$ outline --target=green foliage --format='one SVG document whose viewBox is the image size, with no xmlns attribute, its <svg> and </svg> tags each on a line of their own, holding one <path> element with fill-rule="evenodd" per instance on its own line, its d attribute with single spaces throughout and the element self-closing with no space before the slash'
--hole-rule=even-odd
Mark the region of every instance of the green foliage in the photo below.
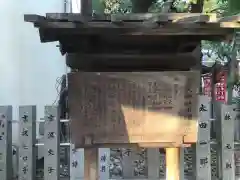
<svg viewBox="0 0 240 180">
<path fill-rule="evenodd" d="M 161 1 L 157 1 L 150 6 L 149 11 L 149 12 L 153 13 L 157 13 L 162 11 L 163 1 L 159 0 Z"/>
<path fill-rule="evenodd" d="M 235 14 L 236 14 L 240 13 L 240 0 L 230 0 L 228 1 L 229 5 L 229 9 L 228 10 L 230 15 Z"/>
<path fill-rule="evenodd" d="M 121 0 L 101 0 L 102 5 L 103 3 L 104 9 L 104 13 L 107 14 L 116 13 L 120 11 L 121 9 L 121 4 L 124 2 Z"/>
<path fill-rule="evenodd" d="M 220 15 L 233 14 L 240 13 L 240 0 L 204 0 L 204 12 L 210 13 L 212 12 L 217 13 Z M 132 6 L 132 4 L 130 0 L 93 0 L 93 4 L 99 4 L 99 3 L 95 3 L 100 1 L 100 3 L 101 8 L 104 8 L 104 12 L 106 13 L 127 12 L 131 12 Z M 175 0 L 174 3 L 173 7 L 178 11 L 176 12 L 187 12 L 191 3 L 195 4 L 199 1 L 197 0 Z M 163 3 L 163 0 L 144 0 L 146 1 L 138 0 L 132 0 L 132 2 L 136 2 L 135 1 L 140 3 L 140 1 L 145 2 L 149 2 L 142 5 L 146 5 L 152 2 L 154 2 L 149 9 L 150 12 L 161 12 L 162 7 Z M 95 9 L 99 9 L 99 8 L 95 6 Z"/>
<path fill-rule="evenodd" d="M 205 51 L 205 55 L 206 55 L 212 60 L 218 61 L 219 63 L 224 65 L 225 64 L 230 61 L 231 57 L 232 46 L 230 44 L 222 42 L 220 44 L 219 42 L 203 41 L 202 43 L 202 47 Z"/>
<path fill-rule="evenodd" d="M 139 2 L 140 4 L 145 3 L 145 5 L 152 4 L 150 3 L 155 2 L 149 7 L 149 12 L 154 12 L 152 13 L 160 12 L 162 11 L 163 3 L 164 5 L 164 0 L 92 0 L 95 1 L 100 1 L 101 6 L 104 10 L 104 13 L 108 14 L 115 13 L 130 13 L 132 9 L 132 2 L 134 3 Z M 217 13 L 218 16 L 223 16 L 231 14 L 235 14 L 240 12 L 240 0 L 204 0 L 203 11 L 203 12 L 208 13 Z M 204 41 L 202 47 L 205 49 L 211 49 L 211 53 L 213 53 L 217 54 L 217 56 L 216 61 L 220 61 L 222 63 L 227 61 L 231 58 L 229 56 L 231 47 L 229 44 L 223 43 L 208 42 Z M 197 0 L 175 0 L 172 7 L 172 11 L 175 12 L 188 12 L 190 7 L 191 3 L 195 4 L 201 1 Z"/>
</svg>

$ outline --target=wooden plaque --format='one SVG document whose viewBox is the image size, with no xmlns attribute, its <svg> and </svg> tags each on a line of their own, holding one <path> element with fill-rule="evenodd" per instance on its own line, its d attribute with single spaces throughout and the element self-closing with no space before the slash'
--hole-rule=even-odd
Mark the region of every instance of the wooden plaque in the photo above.
<svg viewBox="0 0 240 180">
<path fill-rule="evenodd" d="M 163 146 L 160 144 L 171 144 L 174 146 L 178 146 L 184 143 L 184 138 L 186 135 L 189 142 L 196 142 L 197 132 L 196 128 L 197 92 L 197 88 L 199 85 L 199 72 L 189 71 L 191 72 L 143 72 L 139 73 L 121 72 L 104 73 L 84 72 L 77 72 L 68 74 L 69 82 L 69 102 L 72 136 L 72 140 L 77 147 L 117 145 L 129 144 L 137 144 L 141 146 Z"/>
</svg>

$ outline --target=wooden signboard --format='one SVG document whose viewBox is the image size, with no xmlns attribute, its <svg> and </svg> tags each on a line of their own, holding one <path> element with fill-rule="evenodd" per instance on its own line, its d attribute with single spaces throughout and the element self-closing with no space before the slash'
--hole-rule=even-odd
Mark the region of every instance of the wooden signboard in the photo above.
<svg viewBox="0 0 240 180">
<path fill-rule="evenodd" d="M 121 72 L 104 73 L 84 72 L 77 72 L 68 74 L 69 84 L 69 104 L 72 135 L 72 140 L 77 147 L 96 146 L 108 146 L 129 144 L 137 144 L 144 147 L 148 146 L 159 147 L 170 146 L 178 146 L 184 143 L 196 142 L 197 134 L 196 122 L 197 118 L 197 88 L 199 84 L 200 77 L 198 72 L 190 71 L 192 72 L 143 72 L 139 73 Z M 186 136 L 189 142 L 183 142 Z"/>
</svg>

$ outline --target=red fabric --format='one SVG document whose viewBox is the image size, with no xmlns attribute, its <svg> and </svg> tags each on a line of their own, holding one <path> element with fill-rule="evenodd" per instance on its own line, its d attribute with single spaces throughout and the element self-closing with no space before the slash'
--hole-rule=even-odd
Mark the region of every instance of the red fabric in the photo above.
<svg viewBox="0 0 240 180">
<path fill-rule="evenodd" d="M 210 97 L 211 97 L 211 88 L 212 84 L 211 79 L 211 74 L 203 76 L 204 89 L 203 90 L 204 95 L 206 95 Z"/>
<path fill-rule="evenodd" d="M 217 101 L 221 101 L 225 103 L 226 103 L 227 97 L 226 99 L 227 93 L 226 94 L 227 88 L 227 72 L 225 71 L 221 71 L 223 72 L 218 73 L 217 77 L 216 77 L 218 81 L 218 83 L 216 83 L 215 88 L 215 93 L 216 99 Z"/>
</svg>

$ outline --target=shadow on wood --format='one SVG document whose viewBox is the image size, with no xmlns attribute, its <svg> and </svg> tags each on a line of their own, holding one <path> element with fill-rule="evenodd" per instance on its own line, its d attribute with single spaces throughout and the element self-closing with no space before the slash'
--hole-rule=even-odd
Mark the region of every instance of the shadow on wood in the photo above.
<svg viewBox="0 0 240 180">
<path fill-rule="evenodd" d="M 198 85 L 199 73 L 195 72 L 155 72 L 129 73 L 106 72 L 102 73 L 86 72 L 76 72 L 68 75 L 69 81 L 69 104 L 72 135 L 72 139 L 77 147 L 120 147 L 127 145 L 146 147 L 177 147 L 184 144 L 194 143 L 197 139 L 197 106 L 197 97 L 196 93 Z M 191 103 L 190 113 L 185 107 Z"/>
</svg>

